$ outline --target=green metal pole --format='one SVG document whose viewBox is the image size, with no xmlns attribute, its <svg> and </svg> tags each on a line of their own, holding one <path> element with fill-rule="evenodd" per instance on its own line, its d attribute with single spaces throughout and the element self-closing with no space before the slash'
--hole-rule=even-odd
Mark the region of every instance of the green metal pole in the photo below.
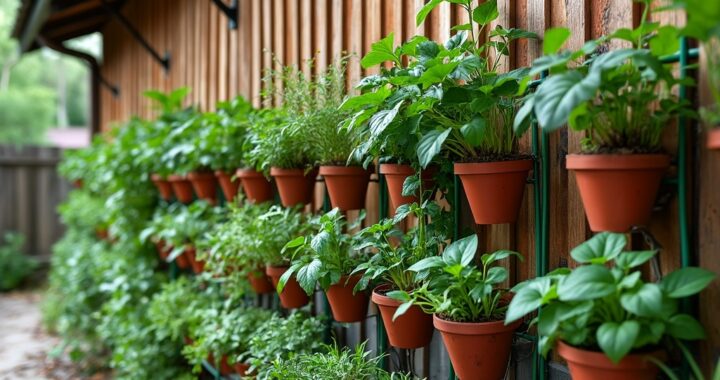
<svg viewBox="0 0 720 380">
<path fill-rule="evenodd" d="M 460 230 L 461 217 L 460 208 L 460 196 L 461 182 L 458 175 L 454 175 L 453 182 L 453 206 L 452 204 L 453 211 L 453 241 L 459 240 Z M 457 380 L 457 376 L 456 376 L 452 362 L 450 362 L 448 380 Z"/>
<path fill-rule="evenodd" d="M 329 301 L 325 292 L 323 292 L 323 306 L 325 315 L 327 319 L 326 322 L 325 341 L 328 345 L 331 340 L 331 334 L 334 320 L 331 311 Z M 327 188 L 325 185 L 322 210 L 327 213 L 331 210 L 331 205 Z M 315 297 L 313 294 L 313 302 Z"/>
<path fill-rule="evenodd" d="M 687 200 L 687 122 L 686 117 L 680 116 L 678 122 L 678 149 L 677 153 L 678 171 L 679 220 L 680 238 L 681 267 L 686 267 L 691 265 L 688 221 Z M 679 57 L 680 71 L 679 75 L 681 80 L 686 78 L 688 61 L 688 43 L 686 37 L 680 37 L 680 52 Z M 679 95 L 680 99 L 687 99 L 687 87 L 681 82 L 679 89 Z"/>
<path fill-rule="evenodd" d="M 384 356 L 387 351 L 387 337 L 382 318 L 378 311 L 376 318 L 376 351 L 377 355 L 382 357 L 379 362 L 381 368 L 387 371 L 388 365 L 387 358 Z M 384 176 L 378 172 L 379 202 L 379 218 L 382 219 L 388 216 L 388 197 L 385 178 Z"/>
</svg>

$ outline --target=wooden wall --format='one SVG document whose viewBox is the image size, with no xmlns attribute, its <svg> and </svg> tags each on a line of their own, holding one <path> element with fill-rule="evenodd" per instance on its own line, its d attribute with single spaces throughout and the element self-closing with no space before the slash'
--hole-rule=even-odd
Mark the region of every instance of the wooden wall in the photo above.
<svg viewBox="0 0 720 380">
<path fill-rule="evenodd" d="M 391 32 L 395 33 L 397 43 L 419 33 L 442 41 L 450 36 L 450 27 L 462 21 L 467 16 L 454 6 L 443 4 L 430 15 L 424 25 L 415 27 L 415 14 L 424 0 L 240 0 L 240 25 L 238 30 L 228 30 L 226 17 L 208 0 L 129 0 L 123 12 L 158 51 L 170 53 L 172 62 L 167 74 L 117 23 L 110 23 L 104 30 L 104 58 L 102 73 L 108 81 L 120 87 L 120 95 L 116 99 L 106 90 L 102 90 L 101 115 L 104 129 L 135 114 L 150 118 L 152 111 L 140 93 L 147 89 L 169 90 L 182 86 L 193 88 L 189 101 L 208 110 L 217 102 L 241 93 L 259 106 L 263 71 L 284 64 L 297 64 L 307 73 L 321 69 L 335 58 L 347 53 L 355 54 L 348 69 L 348 85 L 352 85 L 364 75 L 373 73 L 375 69 L 363 70 L 359 65 L 359 58 L 368 51 L 372 43 Z M 557 26 L 568 26 L 574 33 L 567 46 L 578 49 L 586 40 L 598 37 L 620 27 L 631 27 L 638 22 L 642 9 L 631 0 L 497 0 L 501 16 L 497 22 L 506 27 L 519 27 L 542 34 L 545 29 Z M 550 136 L 550 236 L 549 269 L 571 264 L 567 251 L 590 236 L 574 178 L 565 169 L 565 154 L 579 150 L 579 135 L 560 131 Z M 719 193 L 717 180 L 712 179 L 720 166 L 720 154 L 706 152 L 698 140 L 700 127 L 694 126 L 690 134 L 690 168 L 693 175 L 692 210 L 689 222 L 693 238 L 692 244 L 693 259 L 718 271 L 717 262 L 713 258 L 720 245 Z M 520 220 L 518 224 L 478 228 L 487 249 L 512 248 L 524 254 L 528 260 L 516 264 L 516 279 L 523 279 L 534 275 L 534 217 L 532 189 L 529 185 Z M 668 200 L 654 215 L 650 229 L 664 247 L 661 260 L 664 272 L 679 265 L 678 207 L 676 192 L 671 186 L 664 193 Z M 720 321 L 712 311 L 718 311 L 720 288 L 716 282 L 712 290 L 704 295 L 701 313 L 711 338 L 705 346 L 705 359 L 716 358 L 720 349 Z M 505 67 L 513 68 L 530 64 L 541 52 L 541 41 L 521 41 L 512 46 L 512 57 L 504 62 Z M 684 23 L 682 14 L 666 13 L 652 15 L 655 19 L 678 24 Z M 675 128 L 669 128 L 666 141 L 669 152 L 675 152 Z M 308 58 L 315 58 L 315 67 L 305 64 Z M 529 151 L 529 139 L 525 138 L 521 144 Z"/>
</svg>

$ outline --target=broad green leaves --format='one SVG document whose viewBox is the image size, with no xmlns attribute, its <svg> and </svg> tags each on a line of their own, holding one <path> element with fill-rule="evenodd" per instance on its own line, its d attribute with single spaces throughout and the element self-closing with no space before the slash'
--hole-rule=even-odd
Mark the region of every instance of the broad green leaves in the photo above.
<svg viewBox="0 0 720 380">
<path fill-rule="evenodd" d="M 676 298 L 681 298 L 690 296 L 696 294 L 706 287 L 715 279 L 716 275 L 712 272 L 701 268 L 687 267 L 675 271 L 664 277 L 661 282 L 660 285 L 669 297 Z"/>
<path fill-rule="evenodd" d="M 603 351 L 614 363 L 618 363 L 633 347 L 634 343 L 638 336 L 640 330 L 640 326 L 637 321 L 629 320 L 621 323 L 611 322 L 605 322 L 597 329 L 597 338 L 598 344 Z"/>
<path fill-rule="evenodd" d="M 543 40 L 543 52 L 545 55 L 549 55 L 557 53 L 570 36 L 572 34 L 568 28 L 560 27 L 557 28 L 552 28 L 545 30 Z"/>
<path fill-rule="evenodd" d="M 426 168 L 438 153 L 441 151 L 443 144 L 452 130 L 453 129 L 447 129 L 443 131 L 433 130 L 424 135 L 420 141 L 417 148 L 417 158 L 422 168 Z"/>
<path fill-rule="evenodd" d="M 394 33 L 391 33 L 379 41 L 372 44 L 371 47 L 371 51 L 366 54 L 361 61 L 362 68 L 368 68 L 389 61 L 400 64 L 398 56 L 394 53 Z"/>
<path fill-rule="evenodd" d="M 597 89 L 600 84 L 600 78 L 599 73 L 585 77 L 579 71 L 569 71 L 564 73 L 551 76 L 540 87 L 535 94 L 534 99 L 534 112 L 540 124 L 544 129 L 551 130 L 557 129 L 566 123 L 571 112 L 582 103 L 588 101 L 594 97 Z"/>
<path fill-rule="evenodd" d="M 472 16 L 473 20 L 477 23 L 482 26 L 487 25 L 492 21 L 499 17 L 499 13 L 497 7 L 497 0 L 487 0 L 474 9 Z"/>
<path fill-rule="evenodd" d="M 590 300 L 605 297 L 615 291 L 615 280 L 609 269 L 602 266 L 594 265 L 577 267 L 573 272 L 558 283 L 558 294 L 561 301 L 577 301 Z"/>
<path fill-rule="evenodd" d="M 626 245 L 626 240 L 625 235 L 602 232 L 597 235 L 593 238 L 579 245 L 571 251 L 571 255 L 574 260 L 580 263 L 604 264 L 608 261 L 615 259 L 622 251 Z"/>
</svg>

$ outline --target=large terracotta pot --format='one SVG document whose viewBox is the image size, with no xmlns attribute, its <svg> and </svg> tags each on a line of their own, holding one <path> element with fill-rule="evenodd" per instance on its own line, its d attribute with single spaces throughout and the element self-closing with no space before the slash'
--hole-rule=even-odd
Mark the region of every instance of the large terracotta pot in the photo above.
<svg viewBox="0 0 720 380">
<path fill-rule="evenodd" d="M 157 174 L 151 174 L 151 180 L 155 186 L 157 188 L 162 199 L 169 201 L 172 197 L 173 191 L 172 186 L 169 181 L 163 178 Z"/>
<path fill-rule="evenodd" d="M 350 276 L 342 276 L 339 283 L 329 287 L 326 293 L 332 312 L 335 321 L 346 323 L 358 322 L 364 320 L 367 314 L 369 300 L 366 292 L 362 291 L 353 294 L 353 289 L 362 276 L 358 275 Z"/>
<path fill-rule="evenodd" d="M 190 181 L 195 192 L 198 197 L 214 205 L 216 202 L 217 191 L 216 190 L 216 176 L 211 172 L 192 172 L 188 173 L 187 177 Z"/>
<path fill-rule="evenodd" d="M 183 203 L 188 203 L 192 202 L 193 198 L 193 189 L 192 185 L 188 179 L 183 176 L 177 175 L 171 175 L 167 177 L 172 187 L 174 193 L 177 200 Z"/>
<path fill-rule="evenodd" d="M 236 174 L 242 185 L 245 195 L 249 201 L 255 204 L 273 200 L 273 194 L 272 185 L 262 173 L 251 169 L 237 169 Z"/>
<path fill-rule="evenodd" d="M 184 253 L 192 269 L 195 274 L 199 274 L 203 272 L 204 268 L 204 262 L 197 260 L 195 247 L 191 246 L 187 246 Z"/>
<path fill-rule="evenodd" d="M 252 288 L 256 294 L 266 294 L 274 292 L 275 290 L 271 281 L 264 271 L 259 270 L 256 272 L 250 272 L 248 275 L 248 279 Z"/>
<path fill-rule="evenodd" d="M 282 205 L 286 207 L 292 207 L 299 204 L 304 205 L 311 202 L 313 198 L 315 182 L 318 172 L 316 168 L 307 173 L 302 169 L 283 169 L 272 167 L 270 174 L 274 177 L 278 190 Z"/>
<path fill-rule="evenodd" d="M 242 376 L 246 376 L 250 374 L 249 373 L 250 365 L 246 363 L 235 363 L 234 365 L 235 373 L 242 377 Z"/>
<path fill-rule="evenodd" d="M 223 194 L 227 202 L 233 202 L 238 192 L 240 183 L 239 183 L 238 179 L 233 179 L 231 173 L 227 173 L 223 171 L 219 171 L 214 172 L 217 179 L 223 192 Z"/>
<path fill-rule="evenodd" d="M 403 185 L 408 176 L 415 174 L 415 170 L 410 165 L 396 164 L 381 164 L 378 171 L 385 176 L 391 209 L 394 212 L 400 205 L 418 202 L 418 196 L 402 196 Z M 437 171 L 435 167 L 431 167 L 422 171 L 423 187 L 424 191 L 434 186 L 434 177 Z"/>
<path fill-rule="evenodd" d="M 567 361 L 572 380 L 653 380 L 657 379 L 659 370 L 657 366 L 647 359 L 648 356 L 653 356 L 662 360 L 663 357 L 662 352 L 655 352 L 647 354 L 630 354 L 626 356 L 617 364 L 613 363 L 604 353 L 580 349 L 559 341 L 557 345 L 557 353 Z"/>
<path fill-rule="evenodd" d="M 301 308 L 309 303 L 309 297 L 300 286 L 294 276 L 293 276 L 286 284 L 279 296 L 281 304 L 284 308 L 289 309 Z M 280 277 L 287 271 L 288 267 L 280 266 L 282 267 L 268 266 L 266 268 L 266 274 L 271 278 L 273 285 L 277 288 Z"/>
<path fill-rule="evenodd" d="M 319 170 L 319 175 L 323 176 L 329 195 L 331 204 L 333 208 L 338 208 L 343 211 L 348 210 L 364 209 L 366 204 L 366 197 L 368 185 L 372 171 L 358 166 L 321 166 Z"/>
<path fill-rule="evenodd" d="M 481 373 L 483 379 L 492 380 L 504 379 L 512 345 L 513 331 L 522 324 L 521 320 L 507 326 L 501 321 L 478 323 L 462 323 L 445 320 L 434 314 L 433 322 L 436 329 L 440 331 L 455 372 L 460 380 L 475 379 Z"/>
<path fill-rule="evenodd" d="M 707 147 L 710 149 L 720 149 L 720 126 L 717 126 L 709 131 L 707 137 Z"/>
<path fill-rule="evenodd" d="M 175 261 L 177 265 L 180 269 L 187 269 L 191 267 L 191 265 L 189 261 L 184 252 L 183 252 L 175 258 Z M 170 245 L 167 245 L 167 252 L 169 253 L 173 251 L 174 247 Z"/>
<path fill-rule="evenodd" d="M 670 156 L 662 154 L 634 155 L 572 155 L 567 156 L 567 169 L 574 171 L 577 183 L 591 230 L 598 231 L 627 232 L 634 226 L 644 226 L 649 220 L 661 181 L 670 163 Z"/>
<path fill-rule="evenodd" d="M 433 329 L 432 315 L 424 313 L 420 308 L 414 305 L 409 308 L 404 314 L 393 321 L 393 317 L 397 309 L 402 303 L 383 295 L 388 288 L 387 285 L 380 285 L 373 290 L 372 297 L 372 301 L 377 305 L 383 320 L 384 325 L 387 332 L 389 343 L 394 347 L 408 349 L 415 349 L 427 346 L 432 339 Z"/>
<path fill-rule="evenodd" d="M 234 368 L 228 364 L 228 359 L 226 355 L 221 356 L 219 372 L 223 376 L 228 376 L 234 373 Z"/>
<path fill-rule="evenodd" d="M 516 160 L 508 161 L 473 163 L 454 163 L 454 173 L 460 177 L 476 224 L 493 224 L 514 223 L 517 219 L 523 196 L 529 171 L 533 165 L 533 160 Z"/>
</svg>

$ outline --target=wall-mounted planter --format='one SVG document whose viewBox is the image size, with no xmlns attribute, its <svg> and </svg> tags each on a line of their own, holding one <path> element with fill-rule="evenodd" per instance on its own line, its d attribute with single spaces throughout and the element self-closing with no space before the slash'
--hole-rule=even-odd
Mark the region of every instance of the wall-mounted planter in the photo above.
<svg viewBox="0 0 720 380">
<path fill-rule="evenodd" d="M 214 173 L 217 179 L 223 192 L 225 199 L 229 202 L 233 202 L 238 192 L 240 183 L 237 178 L 233 179 L 233 174 L 218 170 Z"/>
<path fill-rule="evenodd" d="M 167 177 L 171 185 L 176 198 L 179 201 L 186 204 L 192 202 L 193 198 L 193 189 L 192 185 L 188 179 L 183 176 L 179 175 L 171 175 Z"/>
<path fill-rule="evenodd" d="M 272 185 L 262 173 L 252 169 L 237 169 L 236 174 L 242 185 L 245 195 L 250 202 L 256 204 L 273 200 L 273 194 Z"/>
<path fill-rule="evenodd" d="M 294 276 L 289 280 L 288 280 L 283 290 L 279 295 L 282 307 L 289 309 L 301 308 L 309 303 L 309 297 L 300 286 Z M 288 267 L 283 266 L 279 267 L 271 266 L 266 266 L 266 273 L 271 279 L 274 286 L 277 287 L 280 277 L 287 271 Z"/>
<path fill-rule="evenodd" d="M 157 174 L 151 174 L 151 180 L 157 189 L 162 199 L 168 201 L 172 198 L 173 190 L 170 182 L 163 178 Z"/>
<path fill-rule="evenodd" d="M 187 177 L 191 184 L 197 196 L 213 205 L 216 203 L 216 198 L 217 194 L 216 187 L 216 178 L 213 172 L 206 172 L 192 172 L 188 173 Z"/>
<path fill-rule="evenodd" d="M 670 156 L 662 154 L 605 155 L 580 155 L 572 154 L 567 156 L 566 168 L 575 172 L 577 183 L 591 230 L 596 231 L 627 232 L 634 226 L 644 226 L 649 220 L 661 181 L 670 163 Z"/>
<path fill-rule="evenodd" d="M 304 205 L 309 203 L 313 200 L 315 182 L 318 172 L 317 168 L 313 168 L 310 172 L 306 173 L 304 169 L 283 169 L 272 167 L 270 174 L 274 177 L 278 190 L 282 205 L 286 207 L 292 207 L 299 204 Z"/>
<path fill-rule="evenodd" d="M 231 375 L 235 372 L 233 367 L 229 365 L 227 356 L 224 354 L 221 358 L 220 362 L 219 371 L 222 376 L 227 376 Z"/>
<path fill-rule="evenodd" d="M 258 269 L 259 270 L 248 273 L 248 279 L 252 288 L 256 294 L 268 294 L 276 291 L 270 279 L 266 274 L 264 270 Z"/>
<path fill-rule="evenodd" d="M 204 268 L 204 261 L 197 260 L 196 251 L 195 247 L 191 246 L 187 246 L 184 254 L 191 266 L 194 273 L 199 274 L 203 272 Z"/>
<path fill-rule="evenodd" d="M 379 168 L 379 172 L 385 176 L 392 213 L 401 205 L 418 202 L 418 195 L 408 196 L 402 196 L 403 184 L 408 177 L 415 174 L 415 170 L 410 165 L 398 164 L 380 164 Z M 431 189 L 434 185 L 433 178 L 436 172 L 436 168 L 429 168 L 422 171 L 423 189 Z"/>
<path fill-rule="evenodd" d="M 176 265 L 177 263 L 178 268 L 182 269 L 186 269 L 191 268 L 191 265 L 184 252 L 180 254 L 175 258 Z M 174 247 L 170 245 L 166 245 L 167 252 L 169 253 L 173 251 Z"/>
<path fill-rule="evenodd" d="M 242 377 L 250 375 L 249 374 L 250 364 L 240 362 L 234 364 L 235 373 Z"/>
<path fill-rule="evenodd" d="M 454 173 L 460 177 L 476 224 L 493 224 L 514 223 L 517 219 L 522 201 L 528 174 L 533 165 L 533 160 L 521 160 L 474 163 L 454 163 Z"/>
<path fill-rule="evenodd" d="M 342 276 L 337 284 L 330 286 L 326 292 L 333 316 L 334 320 L 345 323 L 359 322 L 366 318 L 369 301 L 366 292 L 362 291 L 353 294 L 353 289 L 362 276 L 358 275 L 350 276 Z"/>
<path fill-rule="evenodd" d="M 384 325 L 387 332 L 389 342 L 394 348 L 415 349 L 427 346 L 432 339 L 433 331 L 433 324 L 432 315 L 424 313 L 420 308 L 414 305 L 409 308 L 405 313 L 393 321 L 393 317 L 397 309 L 402 303 L 384 295 L 387 289 L 387 285 L 380 285 L 373 290 L 372 297 L 372 301 L 377 305 L 383 320 Z"/>
<path fill-rule="evenodd" d="M 359 166 L 320 166 L 319 175 L 323 176 L 329 195 L 331 204 L 333 208 L 338 208 L 344 211 L 348 210 L 365 209 L 366 197 L 368 185 L 372 171 Z"/>
<path fill-rule="evenodd" d="M 720 149 L 720 127 L 716 127 L 708 131 L 707 140 L 707 147 L 710 149 Z"/>
<path fill-rule="evenodd" d="M 557 353 L 566 360 L 572 379 L 577 380 L 592 380 L 601 379 L 624 380 L 656 380 L 659 372 L 658 367 L 646 358 L 652 356 L 662 360 L 663 356 L 661 352 L 657 352 L 646 354 L 630 354 L 626 356 L 617 364 L 613 363 L 604 353 L 580 349 L 559 341 L 557 345 Z"/>
<path fill-rule="evenodd" d="M 164 261 L 166 260 L 169 254 L 169 252 L 163 240 L 159 240 L 155 242 L 155 246 L 157 251 L 160 258 Z"/>
</svg>

